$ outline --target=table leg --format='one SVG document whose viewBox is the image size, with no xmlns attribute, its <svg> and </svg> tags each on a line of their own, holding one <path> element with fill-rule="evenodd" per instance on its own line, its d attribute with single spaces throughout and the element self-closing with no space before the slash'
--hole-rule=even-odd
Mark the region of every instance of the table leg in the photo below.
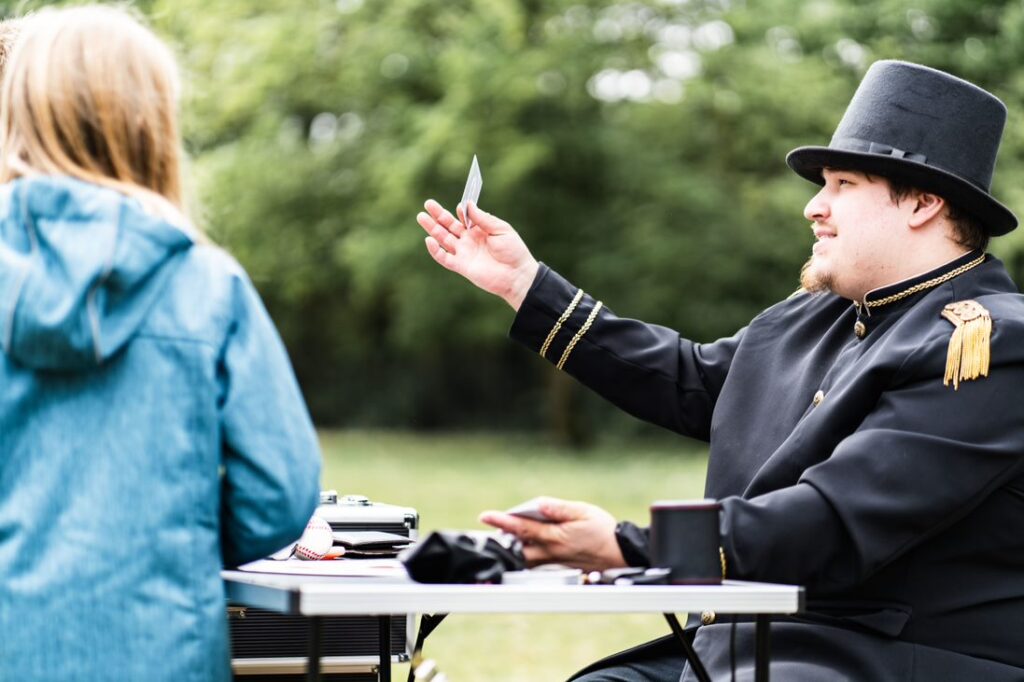
<svg viewBox="0 0 1024 682">
<path fill-rule="evenodd" d="M 770 635 L 770 617 L 765 615 L 757 615 L 755 618 L 755 682 L 769 682 Z"/>
<path fill-rule="evenodd" d="M 379 616 L 379 655 L 380 657 L 378 678 L 380 682 L 391 682 L 391 617 L 387 615 Z"/>
<path fill-rule="evenodd" d="M 307 669 L 307 680 L 310 682 L 320 682 L 321 650 L 321 639 L 322 617 L 318 616 L 309 616 L 309 634 Z"/>
<path fill-rule="evenodd" d="M 710 678 L 707 672 L 674 614 L 666 613 L 664 616 L 669 625 L 684 651 L 685 656 L 690 665 L 691 669 L 699 682 L 711 682 Z"/>
<path fill-rule="evenodd" d="M 430 635 L 445 618 L 447 614 L 424 614 L 420 616 L 420 623 L 412 655 L 407 682 L 413 682 L 416 670 L 416 666 L 422 661 L 422 652 L 425 642 L 426 637 Z"/>
</svg>

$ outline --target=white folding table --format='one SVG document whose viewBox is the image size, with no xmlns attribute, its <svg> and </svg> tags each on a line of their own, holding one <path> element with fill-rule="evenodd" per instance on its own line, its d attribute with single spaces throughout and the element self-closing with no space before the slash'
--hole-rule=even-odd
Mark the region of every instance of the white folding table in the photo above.
<svg viewBox="0 0 1024 682">
<path fill-rule="evenodd" d="M 674 613 L 713 611 L 717 614 L 743 614 L 755 616 L 755 681 L 760 682 L 768 680 L 769 632 L 770 614 L 792 614 L 803 610 L 804 590 L 797 586 L 725 580 L 722 585 L 442 585 L 414 583 L 406 579 L 353 578 L 267 574 L 238 571 L 223 571 L 229 603 L 306 616 L 310 622 L 308 677 L 319 681 L 321 618 L 330 616 L 367 615 L 380 617 L 380 659 L 378 675 L 381 682 L 390 682 L 390 618 L 397 615 L 471 613 L 663 613 L 678 636 L 683 637 Z"/>
</svg>

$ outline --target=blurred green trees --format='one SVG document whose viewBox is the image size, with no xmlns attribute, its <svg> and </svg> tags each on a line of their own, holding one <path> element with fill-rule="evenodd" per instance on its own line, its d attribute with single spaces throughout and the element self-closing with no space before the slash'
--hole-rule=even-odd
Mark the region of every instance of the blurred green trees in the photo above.
<svg viewBox="0 0 1024 682">
<path fill-rule="evenodd" d="M 589 0 L 215 0 L 152 0 L 137 4 L 178 48 L 187 77 L 186 129 L 205 226 L 246 265 L 280 327 L 315 417 L 322 424 L 428 427 L 553 427 L 562 438 L 582 443 L 595 428 L 636 428 L 504 337 L 513 312 L 430 261 L 414 216 L 428 196 L 454 208 L 473 154 L 478 154 L 485 179 L 481 205 L 516 225 L 536 254 L 622 314 L 665 324 L 701 341 L 732 333 L 761 309 L 792 292 L 813 238 L 801 213 L 813 187 L 786 169 L 784 155 L 797 145 L 826 143 L 864 70 L 876 58 L 904 58 L 952 71 L 991 89 L 1009 105 L 1010 115 L 994 192 L 1020 214 L 1024 204 L 1024 7 L 1019 0 L 659 0 L 624 2 Z M 1016 232 L 993 246 L 1024 281 L 1024 238 Z"/>
</svg>

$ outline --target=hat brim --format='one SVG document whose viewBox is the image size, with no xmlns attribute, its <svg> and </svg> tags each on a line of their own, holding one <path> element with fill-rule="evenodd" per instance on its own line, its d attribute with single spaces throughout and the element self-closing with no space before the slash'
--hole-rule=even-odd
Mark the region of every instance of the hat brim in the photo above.
<svg viewBox="0 0 1024 682">
<path fill-rule="evenodd" d="M 987 192 L 959 177 L 935 167 L 909 160 L 874 153 L 846 151 L 817 146 L 808 146 L 795 149 L 787 155 L 786 161 L 790 168 L 803 178 L 823 186 L 822 168 L 831 168 L 858 171 L 877 174 L 941 196 L 954 206 L 979 220 L 991 236 L 999 236 L 1016 229 L 1018 222 L 1016 216 Z"/>
</svg>

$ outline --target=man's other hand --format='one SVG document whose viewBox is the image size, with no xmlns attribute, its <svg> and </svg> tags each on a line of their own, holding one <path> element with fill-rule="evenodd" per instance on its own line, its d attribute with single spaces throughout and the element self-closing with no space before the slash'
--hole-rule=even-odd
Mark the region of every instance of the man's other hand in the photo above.
<svg viewBox="0 0 1024 682">
<path fill-rule="evenodd" d="M 546 497 L 540 498 L 539 510 L 549 520 L 545 522 L 522 518 L 498 511 L 487 511 L 480 514 L 479 521 L 517 536 L 524 543 L 524 554 L 528 565 L 559 563 L 589 571 L 626 566 L 614 534 L 616 521 L 608 512 L 592 504 Z"/>
<path fill-rule="evenodd" d="M 480 288 L 503 298 L 513 309 L 518 310 L 536 275 L 539 266 L 518 234 L 508 223 L 480 209 L 472 203 L 467 207 L 459 207 L 460 217 L 464 217 L 463 210 L 468 207 L 471 228 L 466 229 L 464 221 L 458 219 L 432 198 L 425 203 L 426 212 L 419 212 L 416 220 L 427 233 L 426 244 L 429 253 L 440 265 L 461 275 Z"/>
</svg>

